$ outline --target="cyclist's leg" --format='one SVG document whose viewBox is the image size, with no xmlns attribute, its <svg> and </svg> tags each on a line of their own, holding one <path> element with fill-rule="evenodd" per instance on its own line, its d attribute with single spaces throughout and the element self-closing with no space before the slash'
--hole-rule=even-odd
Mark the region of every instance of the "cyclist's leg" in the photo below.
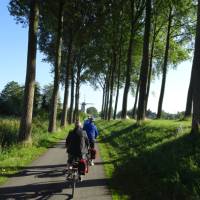
<svg viewBox="0 0 200 200">
<path fill-rule="evenodd" d="M 95 140 L 94 139 L 90 139 L 89 143 L 90 141 L 90 148 L 95 148 Z"/>
<path fill-rule="evenodd" d="M 73 155 L 69 153 L 68 155 L 68 159 L 67 163 L 68 165 L 72 164 L 73 159 Z"/>
<path fill-rule="evenodd" d="M 88 161 L 89 159 L 89 165 L 94 165 L 93 158 L 92 160 L 91 153 L 91 149 L 94 149 L 94 145 L 95 147 L 94 143 L 95 144 L 93 139 L 90 139 L 89 142 L 90 144 L 89 157 Z"/>
</svg>

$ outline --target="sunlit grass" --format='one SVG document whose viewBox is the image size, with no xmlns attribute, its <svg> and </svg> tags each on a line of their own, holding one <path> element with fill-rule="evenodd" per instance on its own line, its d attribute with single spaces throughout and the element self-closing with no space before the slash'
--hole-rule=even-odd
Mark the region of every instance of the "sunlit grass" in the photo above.
<svg viewBox="0 0 200 200">
<path fill-rule="evenodd" d="M 19 126 L 19 119 L 9 118 L 0 118 L 0 133 L 2 141 L 4 140 L 6 145 L 2 146 L 1 150 L 0 159 L 0 184 L 4 183 L 6 179 L 15 173 L 35 159 L 43 153 L 50 147 L 54 145 L 59 141 L 64 138 L 65 138 L 71 126 L 66 129 L 61 130 L 61 129 L 56 132 L 51 134 L 47 132 L 48 122 L 43 119 L 39 118 L 35 118 L 33 121 L 33 127 L 32 134 L 33 142 L 32 146 L 24 146 L 17 144 L 17 134 Z"/>
<path fill-rule="evenodd" d="M 177 120 L 154 120 L 146 121 L 143 125 L 139 126 L 134 121 L 128 120 L 122 121 L 118 120 L 109 122 L 101 121 L 97 123 L 100 133 L 99 139 L 101 154 L 105 163 L 105 168 L 106 174 L 111 180 L 110 186 L 113 192 L 114 192 L 113 199 L 147 199 L 151 200 L 158 199 L 200 199 L 200 138 L 190 136 L 191 121 L 187 120 L 183 121 Z"/>
</svg>

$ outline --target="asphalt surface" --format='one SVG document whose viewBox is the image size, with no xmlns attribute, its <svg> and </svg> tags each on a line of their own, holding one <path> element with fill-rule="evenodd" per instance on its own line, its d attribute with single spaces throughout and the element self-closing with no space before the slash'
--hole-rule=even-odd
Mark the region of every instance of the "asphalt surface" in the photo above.
<svg viewBox="0 0 200 200">
<path fill-rule="evenodd" d="M 0 200 L 20 200 L 24 199 L 45 200 L 63 200 L 72 199 L 71 195 L 72 189 L 67 186 L 65 179 L 64 170 L 66 166 L 67 156 L 66 151 L 64 147 L 64 141 L 62 141 L 55 147 L 51 148 L 43 155 L 36 160 L 30 165 L 26 167 L 20 172 L 14 175 L 9 179 L 5 185 L 0 186 Z M 82 182 L 78 183 L 75 192 L 74 199 L 89 200 L 112 200 L 111 194 L 107 186 L 108 181 L 105 177 L 103 167 L 103 163 L 100 157 L 98 150 L 98 146 L 96 144 L 97 150 L 97 158 L 95 161 L 95 165 L 89 168 L 89 173 L 84 177 Z"/>
</svg>

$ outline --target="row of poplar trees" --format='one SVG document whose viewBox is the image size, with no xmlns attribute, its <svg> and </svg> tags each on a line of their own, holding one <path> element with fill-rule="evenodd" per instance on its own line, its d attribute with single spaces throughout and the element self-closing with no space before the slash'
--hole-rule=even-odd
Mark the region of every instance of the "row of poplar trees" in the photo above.
<svg viewBox="0 0 200 200">
<path fill-rule="evenodd" d="M 29 141 L 31 138 L 31 130 L 34 94 L 35 82 L 36 60 L 36 55 L 37 47 L 45 56 L 44 60 L 52 65 L 52 72 L 54 75 L 54 84 L 49 117 L 49 124 L 48 131 L 53 133 L 56 129 L 57 113 L 57 103 L 60 82 L 64 86 L 65 90 L 61 120 L 61 126 L 65 127 L 67 122 L 72 123 L 79 115 L 79 105 L 80 85 L 87 81 L 91 83 L 94 88 L 101 88 L 103 92 L 102 99 L 102 107 L 101 114 L 103 119 L 109 120 L 116 117 L 120 89 L 124 89 L 121 118 L 126 118 L 127 114 L 127 104 L 129 91 L 135 95 L 135 102 L 133 102 L 133 107 L 132 116 L 136 118 L 139 123 L 145 119 L 151 82 L 158 75 L 162 75 L 162 80 L 158 105 L 157 118 L 161 118 L 163 100 L 164 96 L 167 72 L 170 68 L 174 68 L 181 62 L 188 59 L 193 51 L 194 35 L 195 37 L 195 46 L 192 70 L 185 116 L 191 115 L 192 106 L 193 109 L 192 132 L 196 133 L 199 132 L 200 115 L 200 85 L 198 77 L 200 77 L 200 57 L 198 56 L 200 49 L 200 23 L 199 14 L 200 1 L 182 0 L 121 0 L 117 1 L 113 0 L 60 0 L 56 1 L 48 0 L 11 0 L 8 7 L 11 15 L 13 15 L 18 22 L 29 26 L 28 41 L 28 45 L 27 66 L 23 108 L 20 125 L 19 136 L 19 141 Z"/>
</svg>

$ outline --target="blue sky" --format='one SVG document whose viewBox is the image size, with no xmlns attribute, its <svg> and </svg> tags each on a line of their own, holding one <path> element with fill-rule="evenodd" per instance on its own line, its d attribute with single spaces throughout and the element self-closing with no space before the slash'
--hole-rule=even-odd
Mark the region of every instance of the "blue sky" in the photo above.
<svg viewBox="0 0 200 200">
<path fill-rule="evenodd" d="M 22 28 L 21 24 L 17 24 L 12 16 L 10 16 L 7 7 L 9 0 L 1 0 L 0 5 L 0 25 L 1 29 L 0 34 L 0 92 L 4 88 L 7 83 L 11 81 L 17 81 L 20 85 L 24 84 L 25 79 L 26 67 L 27 48 L 28 28 Z M 179 65 L 176 70 L 170 70 L 167 75 L 166 87 L 163 105 L 163 109 L 167 112 L 173 113 L 177 113 L 179 111 L 183 111 L 185 108 L 187 93 L 189 83 L 191 68 L 191 61 L 186 61 Z M 54 75 L 50 74 L 51 67 L 48 63 L 44 63 L 41 61 L 43 56 L 40 52 L 37 52 L 37 61 L 36 80 L 43 86 L 53 81 L 53 76 Z M 86 102 L 90 102 L 100 111 L 101 105 L 102 95 L 102 91 L 99 90 L 95 91 L 88 85 L 83 85 L 85 86 L 81 86 L 80 95 L 80 102 L 82 102 L 85 97 Z M 150 94 L 148 107 L 153 111 L 157 111 L 157 107 L 160 89 L 161 81 L 160 79 L 156 79 L 152 84 Z M 128 105 L 128 109 L 132 109 L 134 102 L 134 98 L 129 94 Z M 123 93 L 123 91 L 120 91 L 120 95 L 118 109 L 119 110 L 121 109 Z M 63 93 L 63 89 L 61 87 L 61 97 Z"/>
</svg>

